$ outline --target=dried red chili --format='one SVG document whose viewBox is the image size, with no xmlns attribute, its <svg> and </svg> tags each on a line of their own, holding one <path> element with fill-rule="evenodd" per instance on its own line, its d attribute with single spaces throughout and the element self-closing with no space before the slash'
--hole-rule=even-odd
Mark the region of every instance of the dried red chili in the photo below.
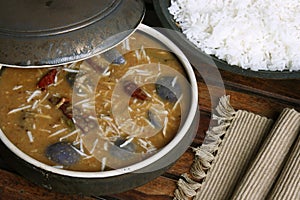
<svg viewBox="0 0 300 200">
<path fill-rule="evenodd" d="M 57 73 L 57 70 L 55 69 L 51 69 L 53 70 L 48 71 L 48 73 L 41 78 L 38 83 L 37 86 L 43 90 L 47 88 L 45 87 L 47 87 L 55 82 L 55 78 Z"/>
<path fill-rule="evenodd" d="M 126 80 L 128 81 L 124 81 L 123 86 L 125 92 L 132 97 L 142 100 L 146 100 L 148 96 L 147 95 L 144 91 L 133 82 Z"/>
</svg>

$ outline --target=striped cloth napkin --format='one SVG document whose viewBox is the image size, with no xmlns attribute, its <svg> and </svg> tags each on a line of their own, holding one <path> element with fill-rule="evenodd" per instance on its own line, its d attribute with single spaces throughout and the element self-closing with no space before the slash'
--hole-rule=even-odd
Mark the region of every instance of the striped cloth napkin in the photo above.
<svg viewBox="0 0 300 200">
<path fill-rule="evenodd" d="M 183 200 L 187 199 L 204 200 L 227 200 L 232 199 L 237 200 L 252 199 L 250 200 L 269 199 L 276 199 L 299 200 L 299 192 L 300 188 L 299 177 L 299 145 L 295 141 L 299 134 L 300 126 L 300 113 L 292 109 L 284 109 L 276 122 L 250 112 L 241 110 L 235 111 L 230 104 L 228 96 L 224 96 L 220 100 L 219 104 L 216 109 L 216 115 L 213 115 L 213 119 L 218 121 L 218 125 L 209 129 L 206 134 L 205 140 L 201 146 L 193 149 L 195 153 L 195 158 L 189 174 L 183 174 L 182 177 L 178 182 L 178 187 L 174 194 L 174 199 Z M 289 150 L 294 146 L 293 151 Z"/>
<path fill-rule="evenodd" d="M 300 128 L 300 114 L 292 109 L 284 109 L 279 118 L 275 124 L 272 129 L 260 150 L 258 154 L 255 158 L 247 172 L 243 177 L 242 181 L 238 185 L 232 199 L 235 200 L 254 200 L 252 199 L 261 200 L 266 199 L 268 194 L 280 173 L 283 166 L 290 150 L 299 132 Z"/>
<path fill-rule="evenodd" d="M 288 159 L 280 176 L 270 194 L 268 198 L 270 200 L 299 200 L 300 198 L 300 136 L 298 136 L 298 138 L 292 150 L 291 154 Z"/>
</svg>

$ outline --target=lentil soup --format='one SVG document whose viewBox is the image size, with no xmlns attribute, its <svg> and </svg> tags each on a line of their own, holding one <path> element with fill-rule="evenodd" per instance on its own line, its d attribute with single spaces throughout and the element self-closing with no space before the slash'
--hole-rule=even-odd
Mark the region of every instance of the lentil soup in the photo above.
<svg viewBox="0 0 300 200">
<path fill-rule="evenodd" d="M 138 155 L 130 162 L 136 162 L 144 159 L 152 155 L 171 141 L 180 128 L 180 124 L 188 107 L 189 88 L 185 85 L 184 71 L 179 60 L 161 44 L 154 39 L 140 32 L 136 32 L 113 50 L 86 60 L 53 68 L 29 69 L 5 68 L 1 69 L 0 86 L 1 103 L 0 110 L 0 126 L 10 141 L 22 151 L 32 157 L 46 164 L 59 168 L 77 171 L 102 171 L 131 164 L 123 161 L 131 158 L 119 154 L 115 147 L 130 154 Z M 89 141 L 85 139 L 87 134 L 92 128 L 96 133 L 96 137 L 91 137 Z M 96 84 L 91 82 L 92 77 L 97 77 Z M 111 165 L 109 160 L 116 160 L 117 164 Z M 95 112 L 90 116 L 89 111 Z M 119 106 L 123 102 L 125 107 Z"/>
</svg>

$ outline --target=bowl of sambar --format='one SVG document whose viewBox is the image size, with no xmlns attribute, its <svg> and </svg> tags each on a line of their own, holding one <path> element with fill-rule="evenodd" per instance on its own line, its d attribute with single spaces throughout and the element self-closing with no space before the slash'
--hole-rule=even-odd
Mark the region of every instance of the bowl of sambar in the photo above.
<svg viewBox="0 0 300 200">
<path fill-rule="evenodd" d="M 188 147 L 194 138 L 198 123 L 198 94 L 196 78 L 191 65 L 179 48 L 157 30 L 141 24 L 136 31 L 116 46 L 101 54 L 76 62 L 53 67 L 41 68 L 21 68 L 3 67 L 1 71 L 0 84 L 1 102 L 0 115 L 0 128 L 1 150 L 4 160 L 23 176 L 35 183 L 51 190 L 66 193 L 80 193 L 88 195 L 100 195 L 121 192 L 144 184 L 160 175 L 172 165 Z"/>
</svg>

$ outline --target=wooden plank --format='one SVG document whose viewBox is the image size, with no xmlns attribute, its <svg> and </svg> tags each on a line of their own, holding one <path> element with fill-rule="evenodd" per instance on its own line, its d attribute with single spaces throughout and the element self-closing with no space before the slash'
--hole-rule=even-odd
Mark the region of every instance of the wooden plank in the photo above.
<svg viewBox="0 0 300 200">
<path fill-rule="evenodd" d="M 131 200 L 135 199 L 140 200 L 168 200 L 173 199 L 173 195 L 174 191 L 176 188 L 176 180 L 174 180 L 161 176 L 144 185 L 133 190 L 132 190 L 118 194 L 110 195 L 113 197 L 117 198 L 121 200 Z"/>
<path fill-rule="evenodd" d="M 184 173 L 188 173 L 193 162 L 194 156 L 194 154 L 191 149 L 188 149 L 177 161 L 167 172 L 176 176 L 180 176 Z"/>
<path fill-rule="evenodd" d="M 264 96 L 268 96 L 272 98 L 276 98 L 282 100 L 293 103 L 300 104 L 300 90 L 297 88 L 300 84 L 300 79 L 286 80 L 288 79 L 273 79 L 275 80 L 269 79 L 269 80 L 258 78 L 251 78 L 243 76 L 237 75 L 232 74 L 232 73 L 220 70 L 224 81 L 227 86 L 231 86 L 260 94 Z"/>
<path fill-rule="evenodd" d="M 36 200 L 37 198 L 40 200 L 66 200 L 70 199 L 75 200 L 93 200 L 93 198 L 80 195 L 68 195 L 52 192 L 49 191 L 43 188 L 37 186 L 17 175 L 0 169 L 0 199 L 8 199 L 10 200 L 17 199 Z"/>
<path fill-rule="evenodd" d="M 236 74 L 226 71 L 218 69 L 219 72 L 215 70 L 216 68 L 210 65 L 206 64 L 201 64 L 201 68 L 194 68 L 195 73 L 198 81 L 204 82 L 204 78 L 209 84 L 216 85 L 226 84 L 225 85 L 227 89 L 234 88 L 233 90 L 237 90 L 246 93 L 252 93 L 258 95 L 267 97 L 271 99 L 276 99 L 280 101 L 284 101 L 290 104 L 300 104 L 300 90 L 297 88 L 300 84 L 300 79 L 267 79 L 248 77 Z M 221 80 L 217 74 L 218 72 L 221 76 Z M 202 74 L 200 76 L 199 70 Z"/>
<path fill-rule="evenodd" d="M 200 111 L 200 118 L 197 133 L 193 142 L 192 146 L 199 146 L 203 141 L 205 137 L 205 134 L 209 127 L 211 125 L 216 124 L 211 120 L 211 116 L 210 113 L 204 112 L 205 111 Z"/>
<path fill-rule="evenodd" d="M 241 109 L 246 110 L 268 117 L 272 118 L 276 118 L 283 109 L 287 107 L 292 108 L 296 108 L 294 109 L 300 110 L 300 104 L 291 105 L 291 104 L 282 100 L 282 101 L 273 98 L 269 98 L 264 96 L 260 96 L 257 94 L 250 93 L 243 91 L 234 90 L 231 88 L 226 90 L 226 94 L 231 96 L 231 104 L 236 110 Z M 219 98 L 220 88 L 216 86 L 209 86 L 211 90 L 212 100 L 211 99 L 207 87 L 204 82 L 199 82 L 198 85 L 199 93 L 199 97 L 200 109 L 208 112 L 212 112 L 212 105 L 217 104 L 215 103 Z"/>
</svg>

